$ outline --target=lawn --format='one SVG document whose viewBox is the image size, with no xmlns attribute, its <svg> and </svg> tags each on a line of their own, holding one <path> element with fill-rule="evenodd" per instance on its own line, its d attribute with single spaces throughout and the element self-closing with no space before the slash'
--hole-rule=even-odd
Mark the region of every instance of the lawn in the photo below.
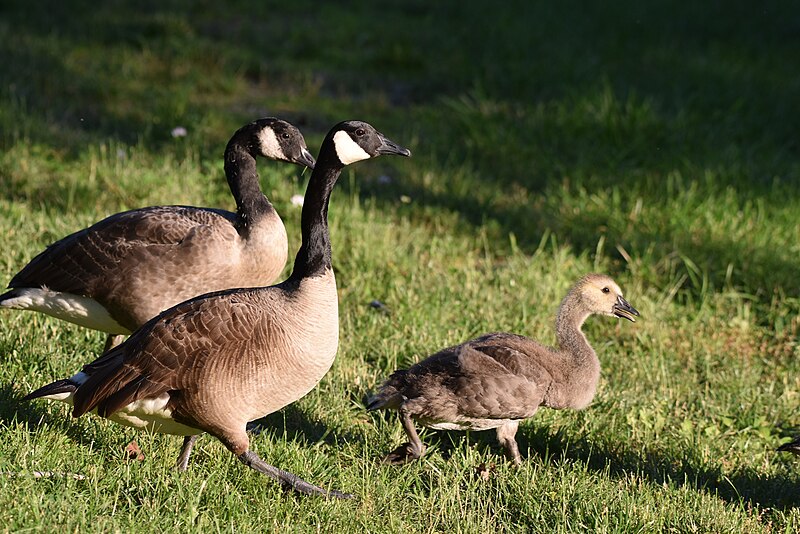
<svg viewBox="0 0 800 534">
<path fill-rule="evenodd" d="M 251 441 L 263 459 L 319 485 L 355 493 L 355 501 L 329 501 L 284 493 L 273 481 L 245 468 L 213 437 L 200 438 L 187 473 L 173 471 L 181 438 L 139 433 L 91 415 L 74 421 L 65 405 L 18 400 L 34 388 L 71 374 L 101 351 L 104 335 L 34 313 L 0 312 L 0 530 L 15 531 L 586 532 L 792 532 L 800 530 L 800 459 L 773 450 L 800 432 L 800 269 L 800 53 L 800 22 L 794 2 L 750 3 L 617 2 L 613 4 L 388 0 L 376 3 L 250 2 L 8 2 L 0 8 L 0 283 L 6 282 L 48 243 L 117 211 L 155 204 L 187 204 L 234 209 L 222 168 L 222 150 L 233 131 L 252 119 L 273 114 L 294 122 L 315 152 L 328 128 L 342 119 L 362 118 L 414 153 L 411 159 L 385 158 L 348 167 L 331 199 L 330 222 L 340 303 L 341 342 L 335 366 L 311 394 L 263 421 L 265 430 Z M 492 330 L 510 330 L 553 343 L 553 314 L 570 284 L 591 270 L 612 274 L 643 317 L 634 324 L 596 316 L 584 328 L 604 367 L 597 397 L 583 412 L 543 410 L 520 427 L 518 438 L 525 462 L 518 468 L 505 461 L 492 433 L 423 432 L 429 453 L 419 462 L 403 467 L 383 466 L 379 459 L 405 438 L 395 415 L 366 413 L 363 399 L 395 368 L 407 366 L 440 348 Z M 299 246 L 299 210 L 289 199 L 303 192 L 308 175 L 291 166 L 259 161 L 262 185 L 286 223 L 292 250 Z M 127 461 L 123 446 L 136 437 L 146 459 Z M 186 128 L 186 137 L 172 137 L 174 127 Z M 34 470 L 56 474 L 34 479 Z"/>
</svg>

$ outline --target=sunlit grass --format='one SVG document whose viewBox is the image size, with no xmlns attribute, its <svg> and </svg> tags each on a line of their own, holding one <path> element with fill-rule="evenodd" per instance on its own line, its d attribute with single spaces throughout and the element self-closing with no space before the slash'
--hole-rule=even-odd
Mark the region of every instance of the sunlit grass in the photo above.
<svg viewBox="0 0 800 534">
<path fill-rule="evenodd" d="M 711 7 L 629 3 L 610 6 L 507 4 L 397 2 L 348 6 L 211 4 L 189 7 L 177 2 L 133 10 L 116 4 L 39 2 L 6 6 L 0 19 L 0 228 L 0 280 L 7 280 L 47 244 L 116 211 L 154 204 L 193 204 L 233 209 L 222 169 L 222 152 L 229 135 L 244 122 L 266 115 L 283 116 L 299 125 L 313 150 L 335 121 L 362 118 L 414 152 L 411 160 L 381 159 L 346 169 L 331 201 L 330 219 L 341 309 L 341 342 L 337 361 L 317 390 L 272 417 L 252 445 L 266 460 L 318 484 L 357 494 L 354 502 L 329 502 L 284 494 L 273 482 L 243 467 L 212 437 L 201 438 L 187 474 L 171 470 L 181 439 L 137 433 L 92 416 L 73 421 L 66 406 L 17 402 L 30 389 L 70 374 L 98 353 L 104 335 L 30 313 L 0 313 L 0 525 L 6 529 L 106 531 L 267 531 L 472 532 L 793 531 L 799 528 L 797 460 L 774 453 L 775 446 L 800 431 L 799 295 L 800 207 L 796 134 L 800 93 L 792 3 L 766 10 L 731 4 L 718 14 Z M 492 435 L 423 432 L 429 451 L 423 461 L 399 469 L 378 461 L 404 438 L 394 415 L 366 414 L 362 400 L 389 373 L 442 347 L 491 330 L 511 330 L 551 343 L 556 306 L 571 283 L 589 270 L 612 273 L 643 318 L 634 324 L 596 317 L 584 327 L 604 366 L 594 405 L 581 413 L 544 410 L 519 430 L 525 465 L 516 469 L 504 461 Z M 296 167 L 259 162 L 262 185 L 286 223 L 293 249 L 299 241 L 299 210 L 288 201 L 306 185 Z M 145 462 L 126 462 L 122 446 L 135 436 L 146 456 Z M 86 476 L 34 479 L 34 470 Z M 176 125 L 188 129 L 186 138 L 169 135 Z M 373 299 L 385 304 L 389 314 L 368 306 Z"/>
</svg>

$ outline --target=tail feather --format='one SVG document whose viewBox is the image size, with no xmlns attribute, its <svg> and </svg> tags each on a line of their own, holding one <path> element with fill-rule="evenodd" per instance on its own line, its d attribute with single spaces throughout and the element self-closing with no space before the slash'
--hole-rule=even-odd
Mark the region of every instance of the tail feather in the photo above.
<svg viewBox="0 0 800 534">
<path fill-rule="evenodd" d="M 800 437 L 788 443 L 784 444 L 777 448 L 777 451 L 786 452 L 791 452 L 795 454 L 800 454 Z"/>
<path fill-rule="evenodd" d="M 78 385 L 70 379 L 62 379 L 44 386 L 23 397 L 22 401 L 27 401 L 39 398 L 68 393 L 66 394 L 73 393 L 77 390 Z"/>
</svg>

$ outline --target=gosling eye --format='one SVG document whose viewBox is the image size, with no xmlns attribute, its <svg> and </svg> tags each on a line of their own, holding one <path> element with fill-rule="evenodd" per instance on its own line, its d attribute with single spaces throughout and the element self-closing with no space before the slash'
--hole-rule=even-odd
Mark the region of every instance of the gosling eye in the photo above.
<svg viewBox="0 0 800 534">
<path fill-rule="evenodd" d="M 364 135 L 365 134 L 365 130 L 362 128 L 358 128 L 355 133 L 359 137 Z"/>
<path fill-rule="evenodd" d="M 610 291 L 611 290 L 607 287 L 603 287 L 602 290 L 603 293 L 609 293 Z"/>
</svg>

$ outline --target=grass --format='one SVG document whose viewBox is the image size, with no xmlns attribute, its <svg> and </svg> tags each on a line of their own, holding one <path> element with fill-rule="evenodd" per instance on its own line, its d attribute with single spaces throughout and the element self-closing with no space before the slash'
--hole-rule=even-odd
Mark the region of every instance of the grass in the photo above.
<svg viewBox="0 0 800 534">
<path fill-rule="evenodd" d="M 316 483 L 358 494 L 354 502 L 332 502 L 284 494 L 269 480 L 245 469 L 213 438 L 201 438 L 187 474 L 171 471 L 180 438 L 137 433 L 93 416 L 72 421 L 65 406 L 17 401 L 32 388 L 71 373 L 101 350 L 103 335 L 34 314 L 0 313 L 0 528 L 9 531 L 104 531 L 627 532 L 643 531 L 790 532 L 800 529 L 798 460 L 773 451 L 800 428 L 799 312 L 800 186 L 798 21 L 793 3 L 692 5 L 670 2 L 585 5 L 581 3 L 382 2 L 317 6 L 312 3 L 175 2 L 115 3 L 5 2 L 0 12 L 0 214 L 0 278 L 7 280 L 48 243 L 116 211 L 145 205 L 182 203 L 232 208 L 219 157 L 229 136 L 242 123 L 264 115 L 281 115 L 299 126 L 313 148 L 332 124 L 347 118 L 363 118 L 415 153 L 409 161 L 385 158 L 347 169 L 331 201 L 330 219 L 341 309 L 341 342 L 337 362 L 316 390 L 266 421 L 267 430 L 252 442 L 263 458 Z M 589 270 L 610 272 L 643 316 L 635 325 L 595 317 L 585 326 L 604 368 L 594 405 L 582 412 L 543 411 L 519 429 L 525 464 L 517 470 L 503 460 L 490 435 L 424 432 L 430 450 L 421 462 L 401 468 L 383 466 L 377 460 L 404 438 L 394 415 L 366 414 L 362 400 L 387 374 L 444 346 L 490 330 L 512 330 L 552 342 L 552 314 L 570 283 Z M 286 221 L 292 244 L 299 243 L 299 212 L 288 200 L 305 187 L 295 168 L 261 163 L 262 184 Z M 126 462 L 122 447 L 135 436 L 145 453 L 145 462 Z M 84 474 L 86 479 L 32 477 L 33 470 Z M 373 298 L 387 304 L 389 315 L 368 307 Z M 188 128 L 187 138 L 171 138 L 175 126 Z"/>
</svg>

